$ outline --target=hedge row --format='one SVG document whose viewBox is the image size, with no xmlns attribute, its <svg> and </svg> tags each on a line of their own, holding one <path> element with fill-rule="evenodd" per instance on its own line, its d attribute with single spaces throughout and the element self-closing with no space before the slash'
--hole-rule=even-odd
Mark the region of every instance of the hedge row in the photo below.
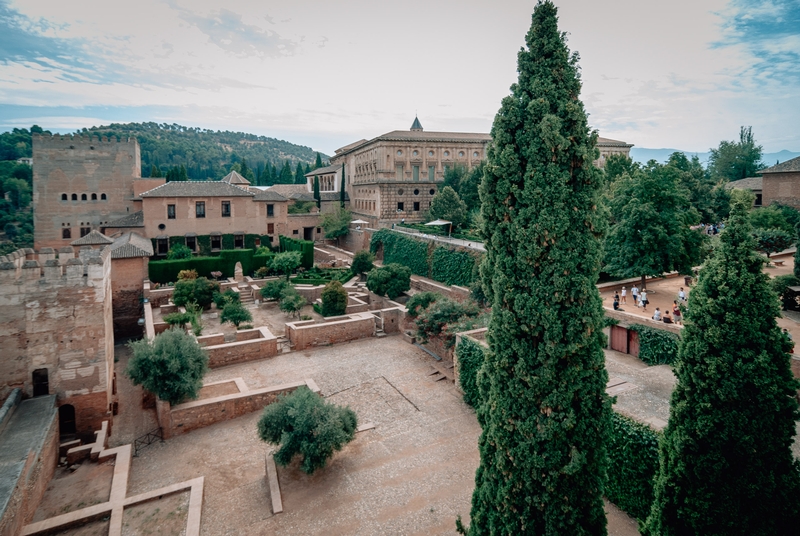
<svg viewBox="0 0 800 536">
<path fill-rule="evenodd" d="M 245 249 L 257 249 L 256 242 L 258 240 L 260 244 L 271 248 L 271 243 L 272 237 L 267 235 L 249 234 L 244 234 L 244 245 Z M 208 256 L 213 255 L 211 247 L 211 235 L 196 235 L 197 249 L 200 256 Z M 235 247 L 235 234 L 223 234 L 221 237 L 221 250 L 233 250 Z M 182 235 L 169 237 L 169 249 L 178 244 L 185 245 L 187 239 Z M 154 252 L 157 251 L 157 239 L 151 239 Z"/>
<path fill-rule="evenodd" d="M 292 278 L 291 281 L 294 284 L 300 284 L 323 285 L 333 281 L 338 281 L 343 284 L 350 280 L 355 275 L 349 268 L 344 270 L 337 270 L 336 272 L 328 271 L 325 276 L 312 274 L 305 274 Z"/>
<path fill-rule="evenodd" d="M 662 434 L 645 425 L 612 411 L 612 422 L 607 445 L 608 460 L 607 479 L 605 494 L 609 500 L 633 517 L 643 521 L 649 514 L 654 494 L 654 483 L 659 471 L 659 442 Z M 459 362 L 459 379 L 465 402 L 475 408 L 480 402 L 480 396 L 477 384 L 477 374 L 483 363 L 486 348 L 465 336 L 458 345 L 455 352 Z"/>
<path fill-rule="evenodd" d="M 608 444 L 608 477 L 605 489 L 605 494 L 611 502 L 637 519 L 644 520 L 649 515 L 654 493 L 654 483 L 659 471 L 659 441 L 662 434 L 645 425 L 612 411 L 612 424 Z"/>
<path fill-rule="evenodd" d="M 673 364 L 677 359 L 679 336 L 670 332 L 643 325 L 633 324 L 628 328 L 638 333 L 639 341 L 639 359 L 649 365 Z"/>
<path fill-rule="evenodd" d="M 211 277 L 211 272 L 220 271 L 225 278 L 234 276 L 236 263 L 241 261 L 243 273 L 250 276 L 257 269 L 268 264 L 274 254 L 262 255 L 255 255 L 253 249 L 239 249 L 235 250 L 221 250 L 218 256 L 198 257 L 176 260 L 150 261 L 148 267 L 150 280 L 155 283 L 167 283 L 176 281 L 178 273 L 182 270 L 195 269 L 201 277 Z"/>
<path fill-rule="evenodd" d="M 387 229 L 382 229 L 373 234 L 370 246 L 371 252 L 376 253 L 379 247 L 383 248 L 383 264 L 398 263 L 408 267 L 414 274 L 430 278 L 448 285 L 469 286 L 478 276 L 478 268 L 481 258 L 480 254 L 470 249 L 450 246 L 444 246 Z"/>
<path fill-rule="evenodd" d="M 300 252 L 302 257 L 301 266 L 307 269 L 312 267 L 314 263 L 314 241 L 300 240 L 281 235 L 279 238 L 280 242 L 280 252 L 295 251 Z"/>
</svg>

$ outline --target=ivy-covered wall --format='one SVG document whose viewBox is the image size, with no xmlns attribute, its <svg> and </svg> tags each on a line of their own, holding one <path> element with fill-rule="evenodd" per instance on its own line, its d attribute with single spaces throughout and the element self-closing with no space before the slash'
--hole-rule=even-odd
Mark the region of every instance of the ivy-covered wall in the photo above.
<svg viewBox="0 0 800 536">
<path fill-rule="evenodd" d="M 671 364 L 675 362 L 677 358 L 679 336 L 673 333 L 643 325 L 637 324 L 633 324 L 628 328 L 638 333 L 639 341 L 639 359 L 649 365 Z"/>
<path fill-rule="evenodd" d="M 197 253 L 201 256 L 207 256 L 214 255 L 223 250 L 231 250 L 235 249 L 235 234 L 224 234 L 220 235 L 222 247 L 218 250 L 212 252 L 210 235 L 196 235 L 197 249 Z M 256 241 L 265 246 L 270 247 L 272 238 L 268 235 L 248 234 L 244 234 L 244 249 L 257 249 Z M 186 239 L 184 235 L 169 236 L 169 249 L 178 244 L 185 245 Z M 157 253 L 157 239 L 152 237 L 153 251 Z"/>
<path fill-rule="evenodd" d="M 381 229 L 373 234 L 371 239 L 370 248 L 373 253 L 377 252 L 380 247 L 383 251 L 383 264 L 398 263 L 410 268 L 414 274 L 430 278 L 448 285 L 469 286 L 478 275 L 478 267 L 481 257 L 479 253 L 467 248 L 441 245 L 437 243 L 417 239 L 412 236 L 387 229 Z"/>
</svg>

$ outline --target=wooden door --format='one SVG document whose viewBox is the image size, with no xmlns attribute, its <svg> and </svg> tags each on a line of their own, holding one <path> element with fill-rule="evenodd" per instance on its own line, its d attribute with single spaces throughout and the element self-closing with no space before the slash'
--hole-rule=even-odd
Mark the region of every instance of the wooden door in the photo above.
<svg viewBox="0 0 800 536">
<path fill-rule="evenodd" d="M 633 356 L 638 358 L 639 354 L 639 338 L 638 333 L 632 330 L 628 330 L 628 353 Z"/>
<path fill-rule="evenodd" d="M 611 326 L 611 349 L 623 353 L 628 353 L 628 329 L 617 326 Z"/>
</svg>

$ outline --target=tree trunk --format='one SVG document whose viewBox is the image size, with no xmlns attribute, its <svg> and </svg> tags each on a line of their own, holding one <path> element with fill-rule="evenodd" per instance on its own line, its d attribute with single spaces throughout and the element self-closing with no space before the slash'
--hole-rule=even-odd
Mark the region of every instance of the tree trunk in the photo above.
<svg viewBox="0 0 800 536">
<path fill-rule="evenodd" d="M 646 277 L 647 276 L 643 275 L 641 277 L 641 290 L 646 290 Z"/>
</svg>

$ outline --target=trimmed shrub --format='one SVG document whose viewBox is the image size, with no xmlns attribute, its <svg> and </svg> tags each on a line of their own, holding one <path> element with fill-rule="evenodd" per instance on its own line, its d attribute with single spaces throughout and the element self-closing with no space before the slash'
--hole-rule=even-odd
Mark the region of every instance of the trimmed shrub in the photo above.
<svg viewBox="0 0 800 536">
<path fill-rule="evenodd" d="M 300 467 L 307 475 L 324 467 L 335 452 L 340 450 L 354 438 L 357 425 L 357 417 L 354 411 L 348 407 L 342 407 L 327 403 L 319 396 L 303 385 L 289 395 L 280 396 L 278 401 L 266 407 L 258 423 L 258 435 L 264 441 L 280 446 L 274 457 L 277 464 L 287 466 L 297 454 L 303 458 Z"/>
<path fill-rule="evenodd" d="M 649 514 L 654 495 L 654 483 L 659 470 L 659 439 L 662 434 L 645 425 L 612 411 L 612 424 L 609 437 L 608 452 L 609 463 L 607 472 L 608 478 L 604 491 L 609 500 L 629 514 L 643 522 Z"/>
<path fill-rule="evenodd" d="M 214 293 L 219 291 L 219 284 L 204 277 L 196 279 L 189 279 L 177 281 L 175 285 L 175 289 L 173 293 L 173 303 L 178 306 L 184 306 L 188 303 L 193 302 L 197 303 L 200 307 L 205 308 L 209 307 L 213 299 Z"/>
<path fill-rule="evenodd" d="M 183 328 L 187 324 L 191 323 L 191 322 L 194 317 L 194 315 L 187 312 L 183 313 L 179 312 L 175 312 L 163 316 L 163 321 L 172 326 L 177 326 Z"/>
<path fill-rule="evenodd" d="M 442 296 L 416 317 L 417 335 L 422 341 L 426 341 L 431 337 L 435 337 L 443 334 L 448 324 L 457 323 L 465 317 L 477 317 L 480 313 L 480 309 L 472 302 L 458 302 Z M 454 334 L 445 334 L 445 346 L 452 347 L 454 340 Z"/>
<path fill-rule="evenodd" d="M 347 292 L 339 281 L 332 281 L 326 285 L 321 294 L 321 314 L 324 316 L 336 316 L 343 315 L 346 311 L 348 300 L 348 296 Z"/>
<path fill-rule="evenodd" d="M 177 243 L 172 246 L 168 252 L 167 257 L 168 260 L 176 260 L 187 259 L 191 258 L 193 254 L 192 250 L 182 243 Z"/>
<path fill-rule="evenodd" d="M 485 351 L 483 346 L 472 339 L 463 336 L 460 343 L 456 348 L 456 354 L 459 365 L 459 381 L 461 388 L 464 392 L 464 401 L 469 405 L 475 409 L 480 402 L 480 395 L 477 383 L 477 378 L 478 372 L 484 361 Z"/>
<path fill-rule="evenodd" d="M 284 236 L 279 236 L 280 246 L 280 250 L 283 252 L 288 252 L 295 251 L 301 254 L 301 266 L 307 269 L 311 268 L 313 265 L 313 251 L 314 241 L 299 240 Z"/>
<path fill-rule="evenodd" d="M 630 329 L 638 333 L 639 337 L 639 359 L 649 365 L 672 364 L 677 360 L 678 345 L 680 338 L 673 333 L 638 324 L 630 325 Z"/>
<path fill-rule="evenodd" d="M 478 274 L 477 267 L 480 260 L 479 254 L 467 249 L 458 249 L 442 247 L 434 248 L 431 260 L 431 276 L 434 280 L 442 282 L 448 285 L 468 286 L 474 281 Z"/>
</svg>

